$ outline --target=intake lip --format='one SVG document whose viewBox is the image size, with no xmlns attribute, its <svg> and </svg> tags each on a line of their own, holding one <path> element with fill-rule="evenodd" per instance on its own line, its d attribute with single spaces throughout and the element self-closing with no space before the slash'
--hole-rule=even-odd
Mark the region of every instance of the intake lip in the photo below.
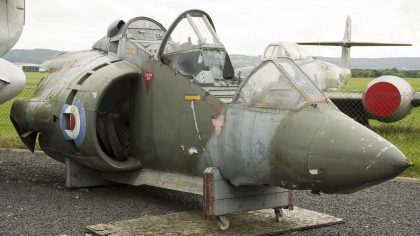
<svg viewBox="0 0 420 236">
<path fill-rule="evenodd" d="M 35 148 L 35 145 L 38 132 L 28 131 L 30 132 L 24 132 L 20 127 L 16 118 L 11 114 L 10 117 L 11 121 L 17 132 L 22 141 L 28 149 L 32 152 L 34 152 Z"/>
</svg>

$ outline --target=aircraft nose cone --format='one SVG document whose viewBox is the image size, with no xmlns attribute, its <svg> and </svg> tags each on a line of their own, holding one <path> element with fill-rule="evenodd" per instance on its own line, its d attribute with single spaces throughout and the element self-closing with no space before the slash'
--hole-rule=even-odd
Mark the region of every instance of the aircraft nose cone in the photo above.
<svg viewBox="0 0 420 236">
<path fill-rule="evenodd" d="M 336 117 L 321 125 L 314 138 L 308 158 L 308 164 L 309 170 L 315 189 L 327 193 L 351 193 L 395 177 L 411 165 L 412 165 L 401 151 L 392 144 L 374 132 L 347 117 Z"/>
<path fill-rule="evenodd" d="M 397 176 L 407 168 L 412 165 L 401 151 L 393 145 L 390 145 L 383 148 L 376 154 L 375 152 L 371 152 L 369 156 L 373 157 L 366 167 L 366 170 L 369 171 L 369 175 L 375 180 L 387 179 Z"/>
</svg>

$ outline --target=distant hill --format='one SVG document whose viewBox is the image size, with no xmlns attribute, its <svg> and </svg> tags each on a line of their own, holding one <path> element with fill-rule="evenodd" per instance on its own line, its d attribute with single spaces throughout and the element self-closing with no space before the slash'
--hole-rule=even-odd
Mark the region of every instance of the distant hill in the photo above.
<svg viewBox="0 0 420 236">
<path fill-rule="evenodd" d="M 10 51 L 3 58 L 7 60 L 14 63 L 27 63 L 40 64 L 47 59 L 53 56 L 63 53 L 63 51 L 52 50 L 48 49 L 30 49 L 32 50 L 24 49 L 14 49 Z"/>
<path fill-rule="evenodd" d="M 420 70 L 420 57 L 395 57 L 391 58 L 351 58 L 351 69 L 390 69 L 395 68 L 399 70 Z M 326 57 L 317 57 L 320 59 L 335 64 L 339 64 L 341 59 L 340 58 Z"/>
<path fill-rule="evenodd" d="M 399 70 L 420 70 L 420 57 L 397 57 L 393 58 L 351 58 L 351 69 L 390 69 L 395 68 Z M 231 54 L 230 57 L 234 68 L 250 66 L 254 65 L 260 62 L 261 56 L 251 56 L 236 54 Z M 332 57 L 316 57 L 319 59 L 335 64 L 339 64 L 341 59 Z"/>
<path fill-rule="evenodd" d="M 351 69 L 390 69 L 395 68 L 399 70 L 420 70 L 420 57 L 398 57 L 394 58 L 351 58 Z M 24 49 L 14 49 L 5 55 L 4 59 L 8 60 L 14 63 L 27 63 L 40 64 L 47 59 L 58 54 L 64 53 L 63 51 L 44 49 L 34 49 L 30 50 Z M 253 66 L 259 63 L 261 56 L 253 56 L 238 54 L 231 54 L 230 57 L 234 68 L 249 66 Z M 336 64 L 340 64 L 340 58 L 328 57 L 317 57 L 320 59 Z"/>
<path fill-rule="evenodd" d="M 261 56 L 251 56 L 239 54 L 230 54 L 229 56 L 233 65 L 234 68 L 238 68 L 242 67 L 253 66 L 260 62 Z"/>
</svg>

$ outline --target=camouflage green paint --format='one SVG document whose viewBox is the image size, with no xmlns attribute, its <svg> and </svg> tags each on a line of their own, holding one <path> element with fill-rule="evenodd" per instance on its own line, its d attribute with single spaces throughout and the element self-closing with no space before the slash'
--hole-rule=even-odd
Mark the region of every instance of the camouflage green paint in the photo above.
<svg viewBox="0 0 420 236">
<path fill-rule="evenodd" d="M 204 89 L 208 84 L 201 84 L 191 75 L 183 75 L 173 67 L 174 62 L 166 64 L 155 53 L 159 42 L 146 42 L 126 39 L 123 29 L 111 30 L 122 34 L 118 36 L 110 36 L 110 47 L 120 48 L 115 52 L 95 50 L 59 56 L 54 72 L 40 83 L 33 98 L 17 100 L 13 105 L 11 118 L 21 138 L 29 148 L 33 149 L 38 132 L 41 148 L 51 157 L 62 162 L 67 158 L 105 174 L 109 172 L 128 172 L 145 168 L 197 176 L 201 176 L 206 167 L 218 167 L 225 178 L 234 185 L 269 185 L 292 189 L 309 189 L 326 192 L 350 192 L 396 176 L 410 164 L 398 149 L 375 133 L 358 124 L 342 113 L 321 93 L 316 90 L 307 92 L 305 88 L 314 87 L 309 80 L 291 60 L 280 62 L 276 60 L 266 61 L 283 73 L 282 79 L 296 87 L 302 103 L 294 109 L 285 109 L 269 107 L 262 108 L 240 102 L 226 103 Z M 70 106 L 84 114 L 86 126 L 85 135 L 81 142 L 64 136 L 64 132 L 72 126 L 78 117 L 65 116 L 63 110 Z M 234 80 L 218 78 L 212 89 L 237 88 Z M 198 53 L 195 48 L 192 54 L 185 57 L 184 63 L 195 63 L 196 58 L 192 59 Z M 186 14 L 207 15 L 200 11 L 187 11 L 174 22 L 178 22 Z M 294 68 L 300 77 L 290 74 Z M 248 82 L 244 80 L 238 94 Z M 84 108 L 74 107 L 79 101 Z M 279 63 L 286 63 L 290 68 L 284 67 Z M 199 53 L 198 62 L 204 60 Z M 310 99 L 317 96 L 322 100 Z M 83 115 L 77 122 L 83 122 Z M 140 21 L 150 19 L 141 17 Z"/>
</svg>

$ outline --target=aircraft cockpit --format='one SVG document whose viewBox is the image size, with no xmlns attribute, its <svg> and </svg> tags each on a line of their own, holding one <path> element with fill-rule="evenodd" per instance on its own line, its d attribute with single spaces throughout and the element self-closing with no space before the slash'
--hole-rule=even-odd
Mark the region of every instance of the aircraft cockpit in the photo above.
<svg viewBox="0 0 420 236">
<path fill-rule="evenodd" d="M 180 15 L 171 26 L 162 41 L 159 51 L 159 57 L 161 61 L 183 75 L 190 77 L 197 83 L 202 84 L 209 84 L 213 85 L 225 80 L 233 78 L 234 74 L 233 68 L 227 52 L 217 35 L 211 18 L 205 12 L 198 10 L 191 10 Z"/>
<path fill-rule="evenodd" d="M 298 109 L 307 105 L 311 105 L 319 103 L 325 103 L 330 100 L 324 95 L 292 60 L 288 58 L 272 58 L 262 62 L 248 77 L 242 84 L 234 98 L 234 102 L 259 108 L 264 108 L 285 110 Z"/>
<path fill-rule="evenodd" d="M 272 57 L 288 57 L 292 59 L 293 60 L 304 60 L 312 58 L 312 56 L 302 47 L 301 46 L 294 43 L 286 42 L 282 42 L 280 43 L 276 43 L 268 45 L 263 55 L 263 59 L 269 58 Z"/>
<path fill-rule="evenodd" d="M 124 34 L 126 38 L 132 42 L 137 46 L 144 49 L 148 53 L 152 55 L 156 55 L 158 51 L 160 45 L 163 38 L 166 33 L 166 29 L 158 22 L 150 18 L 144 17 L 136 17 L 128 22 L 125 27 Z"/>
<path fill-rule="evenodd" d="M 234 76 L 234 71 L 228 54 L 224 46 L 221 42 L 216 33 L 214 25 L 209 15 L 201 10 L 189 10 L 180 15 L 167 31 L 159 22 L 147 17 L 137 17 L 132 19 L 126 23 L 121 20 L 116 21 L 111 24 L 108 30 L 108 35 L 96 43 L 93 48 L 103 50 L 137 64 L 141 64 L 151 56 L 155 59 L 159 60 L 164 64 L 170 67 L 178 73 L 191 78 L 195 82 L 201 85 L 210 86 L 228 86 L 233 84 L 237 85 L 237 81 L 231 80 Z"/>
</svg>

